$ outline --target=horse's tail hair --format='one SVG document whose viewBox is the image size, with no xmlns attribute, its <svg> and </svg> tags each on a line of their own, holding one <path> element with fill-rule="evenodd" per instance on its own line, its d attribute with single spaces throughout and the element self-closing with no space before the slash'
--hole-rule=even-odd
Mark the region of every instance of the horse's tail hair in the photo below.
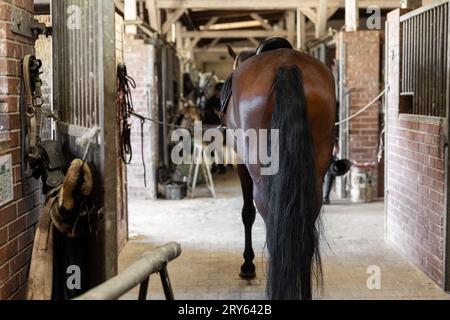
<svg viewBox="0 0 450 320">
<path fill-rule="evenodd" d="M 267 294 L 269 299 L 277 300 L 312 299 L 312 280 L 314 275 L 320 285 L 322 274 L 319 247 L 319 233 L 317 225 L 317 219 L 321 205 L 315 167 L 312 137 L 307 112 L 307 103 L 301 70 L 298 66 L 280 68 L 273 85 L 273 93 L 276 99 L 276 103 L 271 122 L 270 129 L 279 129 L 279 171 L 276 175 L 266 176 L 264 186 L 267 203 L 267 244 L 270 257 L 269 261 Z"/>
</svg>

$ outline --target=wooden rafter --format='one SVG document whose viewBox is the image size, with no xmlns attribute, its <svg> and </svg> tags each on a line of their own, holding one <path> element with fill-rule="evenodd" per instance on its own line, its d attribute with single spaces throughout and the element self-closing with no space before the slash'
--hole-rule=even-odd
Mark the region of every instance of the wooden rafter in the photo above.
<svg viewBox="0 0 450 320">
<path fill-rule="evenodd" d="M 178 8 L 169 16 L 167 20 L 164 24 L 162 28 L 162 34 L 166 34 L 169 31 L 173 24 L 174 24 L 183 16 L 187 9 L 183 8 Z"/>
</svg>

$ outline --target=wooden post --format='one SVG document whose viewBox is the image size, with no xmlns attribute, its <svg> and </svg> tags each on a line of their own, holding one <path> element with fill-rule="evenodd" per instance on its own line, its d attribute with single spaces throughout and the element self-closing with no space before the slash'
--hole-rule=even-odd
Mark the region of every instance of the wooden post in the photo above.
<svg viewBox="0 0 450 320">
<path fill-rule="evenodd" d="M 359 17 L 358 0 L 346 0 L 345 5 L 346 25 L 346 31 L 357 31 L 359 26 Z"/>
<path fill-rule="evenodd" d="M 287 27 L 288 37 L 288 41 L 293 44 L 295 41 L 295 32 L 296 28 L 295 23 L 295 14 L 293 10 L 289 10 L 287 13 L 286 18 Z"/>
<path fill-rule="evenodd" d="M 401 8 L 404 9 L 416 9 L 422 6 L 422 0 L 401 0 Z"/>
<path fill-rule="evenodd" d="M 124 7 L 124 16 L 125 20 L 132 21 L 138 20 L 137 19 L 137 4 L 136 0 L 125 0 Z M 137 34 L 137 26 L 135 25 L 126 25 L 125 28 L 125 33 L 132 34 Z"/>
<path fill-rule="evenodd" d="M 161 21 L 160 10 L 156 5 L 156 1 L 154 0 L 146 0 L 146 6 L 148 10 L 149 14 L 149 16 L 150 26 L 155 30 L 161 30 Z"/>
<path fill-rule="evenodd" d="M 297 49 L 299 50 L 303 50 L 306 46 L 306 20 L 304 15 L 299 8 L 298 10 L 297 8 Z"/>
<path fill-rule="evenodd" d="M 315 35 L 318 39 L 322 37 L 326 34 L 326 30 L 328 17 L 328 0 L 320 0 L 319 5 L 317 9 L 317 16 L 316 31 L 316 35 Z"/>
</svg>

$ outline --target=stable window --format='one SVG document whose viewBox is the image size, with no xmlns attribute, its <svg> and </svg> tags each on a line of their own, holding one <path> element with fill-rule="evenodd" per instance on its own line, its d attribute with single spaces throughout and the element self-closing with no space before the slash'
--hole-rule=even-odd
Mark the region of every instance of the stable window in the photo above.
<svg viewBox="0 0 450 320">
<path fill-rule="evenodd" d="M 449 0 L 420 8 L 404 15 L 400 18 L 401 24 L 401 77 L 400 113 L 436 117 L 446 117 L 447 104 L 449 103 L 449 40 Z"/>
</svg>

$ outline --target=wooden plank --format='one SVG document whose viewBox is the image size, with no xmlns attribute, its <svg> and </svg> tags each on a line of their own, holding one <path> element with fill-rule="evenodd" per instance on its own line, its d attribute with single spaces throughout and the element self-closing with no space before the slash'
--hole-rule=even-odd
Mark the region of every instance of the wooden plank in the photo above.
<svg viewBox="0 0 450 320">
<path fill-rule="evenodd" d="M 164 24 L 161 31 L 163 35 L 167 33 L 171 28 L 173 24 L 177 22 L 184 14 L 186 11 L 186 9 L 184 8 L 178 8 L 169 16 L 167 20 Z"/>
</svg>

